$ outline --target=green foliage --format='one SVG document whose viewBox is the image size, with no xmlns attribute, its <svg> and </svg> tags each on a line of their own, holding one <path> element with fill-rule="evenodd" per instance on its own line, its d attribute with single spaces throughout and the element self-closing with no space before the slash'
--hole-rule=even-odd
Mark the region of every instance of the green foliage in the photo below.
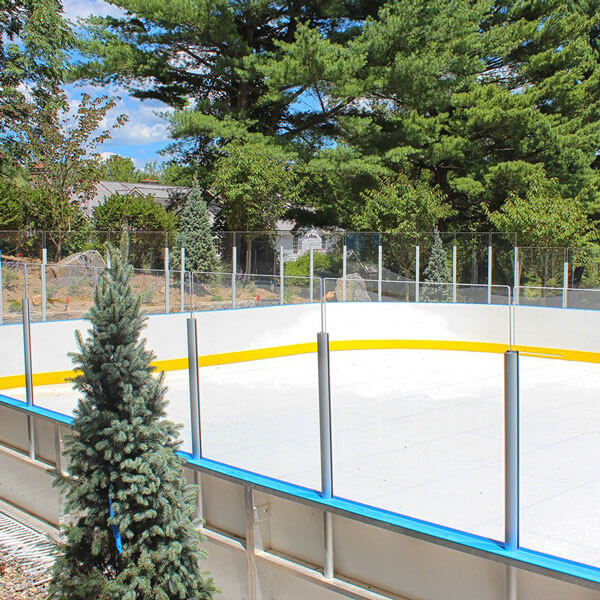
<svg viewBox="0 0 600 600">
<path fill-rule="evenodd" d="M 305 253 L 292 262 L 286 262 L 284 266 L 284 272 L 286 276 L 307 277 L 310 275 L 310 253 Z M 320 252 L 313 252 L 313 269 L 314 273 L 318 273 L 320 271 L 330 271 L 332 266 L 331 256 L 329 254 Z"/>
<path fill-rule="evenodd" d="M 186 485 L 177 451 L 179 428 L 165 418 L 166 392 L 162 374 L 155 375 L 150 363 L 154 356 L 139 337 L 145 320 L 140 310 L 140 299 L 134 294 L 130 283 L 132 271 L 117 254 L 112 253 L 111 268 L 103 272 L 94 294 L 94 304 L 88 315 L 92 325 L 85 340 L 78 331 L 79 353 L 73 354 L 74 364 L 80 372 L 73 384 L 81 395 L 73 423 L 73 435 L 68 442 L 67 451 L 70 461 L 68 478 L 57 477 L 57 482 L 67 494 L 65 508 L 73 520 L 66 527 L 50 590 L 51 597 L 57 600 L 77 600 L 125 598 L 133 600 L 178 599 L 207 600 L 213 597 L 215 585 L 201 573 L 199 561 L 205 555 L 200 547 L 201 537 L 194 521 L 194 494 Z M 120 533 L 123 553 L 118 552 L 113 527 Z"/>
<path fill-rule="evenodd" d="M 113 194 L 102 204 L 94 208 L 93 213 L 94 229 L 107 231 L 174 232 L 176 225 L 174 215 L 168 213 L 165 209 L 152 195 L 142 196 L 135 194 L 125 195 Z"/>
<path fill-rule="evenodd" d="M 53 97 L 48 101 L 35 98 L 27 103 L 22 117 L 11 122 L 11 142 L 17 149 L 25 168 L 20 176 L 26 180 L 26 184 L 22 185 L 24 205 L 22 217 L 26 226 L 49 231 L 49 243 L 54 246 L 54 260 L 59 260 L 62 255 L 64 242 L 70 229 L 85 228 L 83 208 L 93 195 L 98 178 L 99 155 L 93 152 L 101 144 L 110 138 L 110 130 L 122 125 L 127 120 L 124 115 L 119 116 L 111 128 L 97 131 L 109 110 L 115 106 L 115 100 L 104 97 L 93 99 L 85 93 L 74 115 L 69 115 L 70 108 L 66 96 L 59 88 L 55 88 Z M 15 176 L 5 178 L 5 184 L 14 183 Z"/>
<path fill-rule="evenodd" d="M 244 144 L 235 142 L 227 145 L 227 155 L 222 157 L 216 164 L 213 188 L 222 198 L 221 215 L 229 231 L 264 231 L 273 229 L 276 223 L 285 213 L 288 205 L 298 201 L 296 177 L 285 156 L 275 149 L 261 144 Z"/>
<path fill-rule="evenodd" d="M 381 178 L 404 176 L 416 189 L 424 183 L 441 192 L 453 211 L 425 220 L 433 225 L 463 231 L 488 231 L 491 225 L 487 215 L 500 209 L 508 194 L 523 197 L 540 169 L 557 183 L 560 198 L 578 198 L 585 215 L 592 222 L 600 217 L 600 179 L 598 169 L 600 98 L 600 32 L 597 1 L 572 2 L 520 0 L 458 2 L 451 0 L 372 1 L 368 0 L 278 3 L 207 0 L 200 11 L 194 0 L 165 4 L 156 0 L 113 0 L 128 12 L 120 18 L 90 18 L 77 76 L 94 83 L 122 83 L 140 98 L 157 98 L 175 108 L 172 118 L 173 148 L 180 163 L 196 169 L 204 186 L 213 183 L 215 162 L 230 153 L 229 145 L 278 148 L 299 181 L 302 203 L 292 203 L 288 210 L 299 225 L 364 226 L 364 222 L 391 222 L 391 228 L 401 232 L 415 216 L 393 208 L 397 198 L 363 218 L 363 204 L 370 190 L 381 187 Z M 229 221 L 251 220 L 239 210 Z"/>
<path fill-rule="evenodd" d="M 362 213 L 356 216 L 355 221 L 356 226 L 361 230 L 382 231 L 397 233 L 404 232 L 430 231 L 436 227 L 441 220 L 453 214 L 452 208 L 446 201 L 444 194 L 437 188 L 433 187 L 423 180 L 411 181 L 406 175 L 402 174 L 394 177 L 380 178 L 377 187 L 366 190 L 362 195 L 364 205 Z"/>
<path fill-rule="evenodd" d="M 195 185 L 186 200 L 179 225 L 178 243 L 185 248 L 185 269 L 193 271 L 208 272 L 218 271 L 217 255 L 211 230 L 209 213 L 206 204 L 203 199 L 201 190 Z M 180 269 L 179 251 L 173 251 L 173 268 Z"/>
<path fill-rule="evenodd" d="M 580 201 L 576 198 L 563 198 L 560 193 L 560 187 L 556 180 L 548 180 L 539 175 L 531 181 L 523 197 L 512 193 L 499 210 L 491 212 L 484 206 L 490 220 L 494 227 L 499 231 L 516 233 L 520 246 L 538 246 L 542 247 L 563 246 L 580 246 L 588 237 L 588 224 Z"/>
<path fill-rule="evenodd" d="M 101 180 L 136 183 L 142 180 L 140 172 L 136 169 L 134 161 L 130 158 L 123 157 L 118 155 L 112 155 L 100 163 L 98 178 Z"/>
<path fill-rule="evenodd" d="M 21 120 L 27 111 L 28 100 L 21 85 L 27 84 L 29 95 L 42 102 L 48 101 L 53 95 L 55 86 L 62 81 L 67 65 L 67 52 L 75 43 L 74 37 L 62 14 L 62 3 L 56 0 L 4 0 L 1 5 L 0 16 L 0 132 L 10 129 L 14 120 Z"/>
<path fill-rule="evenodd" d="M 153 196 L 125 195 L 113 194 L 101 205 L 94 208 L 93 213 L 93 221 L 94 229 L 105 231 L 121 231 L 126 232 L 125 237 L 131 262 L 138 268 L 164 268 L 164 249 L 167 244 L 167 236 L 174 235 L 176 228 L 176 217 L 155 200 Z"/>
</svg>

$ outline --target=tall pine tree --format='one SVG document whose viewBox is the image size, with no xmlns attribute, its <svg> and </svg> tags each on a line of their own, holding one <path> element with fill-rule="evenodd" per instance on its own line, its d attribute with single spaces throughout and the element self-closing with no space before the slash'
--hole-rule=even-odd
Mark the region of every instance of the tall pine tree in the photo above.
<svg viewBox="0 0 600 600">
<path fill-rule="evenodd" d="M 182 472 L 182 464 L 176 453 L 179 428 L 165 418 L 165 388 L 162 375 L 155 376 L 150 365 L 153 355 L 139 338 L 145 320 L 140 308 L 140 298 L 133 293 L 130 281 L 132 270 L 117 253 L 112 252 L 112 267 L 103 274 L 95 290 L 94 303 L 88 315 L 92 325 L 86 340 L 78 333 L 80 352 L 73 355 L 75 366 L 82 373 L 74 379 L 76 389 L 82 394 L 75 416 L 72 438 L 69 443 L 70 477 L 60 482 L 66 490 L 66 511 L 74 517 L 67 528 L 51 586 L 51 597 L 66 600 L 114 599 L 127 600 L 211 599 L 215 588 L 213 582 L 203 576 L 198 561 L 205 556 L 200 546 L 201 538 L 193 520 L 194 496 L 186 487 Z"/>
<path fill-rule="evenodd" d="M 424 301 L 435 302 L 448 302 L 451 296 L 449 286 L 445 285 L 450 281 L 450 274 L 448 269 L 446 253 L 439 231 L 435 229 L 433 243 L 428 263 L 424 271 L 424 280 L 422 297 Z"/>
<path fill-rule="evenodd" d="M 186 201 L 180 218 L 179 231 L 179 238 L 181 246 L 185 247 L 185 269 L 196 272 L 212 272 L 217 271 L 218 260 L 211 230 L 210 216 L 206 203 L 202 197 L 202 193 L 196 182 Z M 180 254 L 178 249 L 173 253 L 174 269 L 180 268 Z"/>
</svg>

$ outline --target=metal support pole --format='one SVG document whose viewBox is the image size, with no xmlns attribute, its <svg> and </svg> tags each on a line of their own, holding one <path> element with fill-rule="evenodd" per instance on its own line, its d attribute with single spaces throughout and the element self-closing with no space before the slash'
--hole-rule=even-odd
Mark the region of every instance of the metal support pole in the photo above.
<svg viewBox="0 0 600 600">
<path fill-rule="evenodd" d="M 3 312 L 4 312 L 3 305 L 3 289 L 2 266 L 2 254 L 0 249 L 0 326 L 1 324 L 2 326 L 4 317 Z"/>
<path fill-rule="evenodd" d="M 196 319 L 190 316 L 187 321 L 188 360 L 189 380 L 190 406 L 191 429 L 192 443 L 192 455 L 194 459 L 199 459 L 202 457 L 201 436 L 199 386 L 198 363 L 198 353 Z"/>
<path fill-rule="evenodd" d="M 26 401 L 28 407 L 33 407 L 33 396 L 32 370 L 30 317 L 29 302 L 29 298 L 25 297 L 22 301 L 23 337 L 24 361 L 26 392 Z M 34 423 L 32 415 L 28 415 L 27 420 L 28 428 L 29 450 L 29 455 L 32 460 L 35 459 L 35 434 Z"/>
<path fill-rule="evenodd" d="M 170 313 L 170 282 L 169 259 L 169 248 L 165 246 L 164 253 L 164 258 L 165 280 L 165 311 L 167 314 Z"/>
<path fill-rule="evenodd" d="M 382 249 L 382 245 L 383 244 L 379 243 L 378 248 L 378 301 L 381 302 L 382 300 L 382 280 L 383 274 L 382 272 L 383 268 Z"/>
<path fill-rule="evenodd" d="M 328 334 L 324 331 L 317 333 L 318 365 L 319 395 L 320 448 L 321 468 L 321 495 L 326 498 L 331 498 L 333 491 L 333 480 L 332 449 L 330 387 L 329 340 Z M 324 547 L 325 551 L 324 568 L 324 576 L 331 579 L 334 573 L 333 562 L 333 537 L 332 514 L 326 511 L 324 515 Z"/>
<path fill-rule="evenodd" d="M 279 268 L 280 274 L 279 272 L 280 286 L 280 305 L 284 305 L 284 250 L 283 246 L 280 246 L 280 253 Z"/>
<path fill-rule="evenodd" d="M 182 247 L 180 253 L 180 311 L 183 312 L 185 311 L 185 249 L 186 248 Z"/>
<path fill-rule="evenodd" d="M 311 245 L 309 252 L 309 300 L 311 304 L 314 300 L 314 253 Z"/>
<path fill-rule="evenodd" d="M 452 247 L 452 302 L 455 303 L 457 302 L 457 248 L 455 244 Z"/>
<path fill-rule="evenodd" d="M 490 244 L 488 247 L 488 263 L 487 286 L 487 303 L 491 305 L 492 297 L 493 273 L 493 248 Z"/>
<path fill-rule="evenodd" d="M 236 286 L 237 264 L 237 247 L 234 245 L 232 249 L 232 279 L 231 283 L 232 291 L 232 308 L 236 308 Z"/>
<path fill-rule="evenodd" d="M 417 245 L 415 248 L 415 258 L 416 262 L 415 271 L 415 302 L 419 303 L 420 297 L 420 247 Z"/>
<path fill-rule="evenodd" d="M 519 546 L 519 353 L 515 351 L 506 351 L 505 356 L 505 549 L 514 552 Z"/>
<path fill-rule="evenodd" d="M 249 486 L 244 486 L 245 524 L 245 546 L 247 562 L 247 596 L 248 600 L 258 600 L 259 596 L 259 586 L 256 559 L 256 522 L 254 496 L 253 489 Z"/>
<path fill-rule="evenodd" d="M 519 248 L 515 245 L 514 252 L 514 270 L 513 293 L 513 298 L 514 304 L 519 304 L 520 290 L 519 291 L 520 283 L 520 275 L 519 252 Z"/>
<path fill-rule="evenodd" d="M 507 564 L 507 575 L 506 596 L 507 600 L 518 600 L 517 570 L 513 567 Z"/>
<path fill-rule="evenodd" d="M 342 269 L 342 301 L 346 302 L 346 287 L 347 265 L 347 256 L 346 258 L 347 251 L 347 247 L 345 243 L 343 246 Z"/>
<path fill-rule="evenodd" d="M 568 290 L 569 268 L 569 263 L 564 261 L 563 268 L 563 279 L 562 302 L 562 307 L 567 309 L 568 303 Z"/>
<path fill-rule="evenodd" d="M 47 314 L 47 296 L 46 275 L 47 253 L 47 249 L 43 247 L 42 252 L 41 277 L 41 283 L 42 305 L 42 320 L 46 322 Z"/>
<path fill-rule="evenodd" d="M 195 518 L 198 519 L 204 520 L 203 499 L 203 493 L 202 486 L 201 473 L 195 470 L 194 471 L 194 484 L 197 489 L 196 503 L 195 510 Z"/>
</svg>

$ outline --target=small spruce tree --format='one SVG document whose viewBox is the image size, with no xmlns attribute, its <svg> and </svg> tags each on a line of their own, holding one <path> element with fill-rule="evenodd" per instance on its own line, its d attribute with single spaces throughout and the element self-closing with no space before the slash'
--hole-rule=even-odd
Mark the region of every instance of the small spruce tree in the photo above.
<svg viewBox="0 0 600 600">
<path fill-rule="evenodd" d="M 181 246 L 185 247 L 185 268 L 192 271 L 209 272 L 216 271 L 218 266 L 217 255 L 211 231 L 209 212 L 199 187 L 195 184 L 186 201 L 181 215 L 179 229 L 179 238 Z M 180 253 L 178 249 L 173 252 L 173 269 L 179 269 L 180 263 Z"/>
<path fill-rule="evenodd" d="M 424 301 L 435 302 L 446 302 L 450 300 L 451 295 L 449 286 L 440 284 L 447 284 L 450 280 L 450 275 L 448 267 L 446 254 L 439 231 L 435 228 L 433 239 L 433 243 L 428 263 L 424 271 L 424 286 L 422 297 Z"/>
<path fill-rule="evenodd" d="M 140 298 L 133 293 L 130 281 L 132 270 L 116 252 L 110 250 L 112 266 L 103 273 L 94 292 L 94 305 L 87 314 L 92 326 L 85 341 L 77 331 L 80 352 L 71 356 L 80 373 L 74 380 L 75 388 L 81 393 L 67 450 L 70 460 L 70 477 L 57 480 L 67 494 L 65 508 L 72 520 L 65 530 L 50 588 L 50 597 L 63 600 L 203 600 L 213 598 L 214 583 L 201 572 L 199 562 L 205 555 L 200 546 L 202 539 L 194 520 L 195 492 L 184 482 L 181 459 L 177 456 L 178 426 L 165 419 L 165 388 L 162 374 L 154 375 L 150 362 L 154 357 L 140 338 L 145 319 L 140 309 Z"/>
</svg>

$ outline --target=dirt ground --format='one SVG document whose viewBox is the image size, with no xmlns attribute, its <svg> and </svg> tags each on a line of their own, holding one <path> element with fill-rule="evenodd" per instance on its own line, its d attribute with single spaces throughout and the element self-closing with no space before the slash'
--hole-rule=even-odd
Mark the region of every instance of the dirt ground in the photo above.
<svg viewBox="0 0 600 600">
<path fill-rule="evenodd" d="M 101 273 L 101 269 L 81 266 L 62 266 L 48 265 L 46 269 L 46 320 L 74 319 L 83 317 L 92 304 L 94 287 Z M 21 302 L 26 292 L 30 298 L 30 313 L 33 321 L 42 320 L 43 313 L 42 276 L 42 266 L 40 262 L 5 261 L 3 256 L 2 273 L 2 294 L 3 322 L 21 322 Z M 214 276 L 202 281 L 194 280 L 193 297 L 190 299 L 189 280 L 184 283 L 184 310 L 190 310 L 190 300 L 194 310 L 217 310 L 232 307 L 231 276 Z M 280 304 L 279 278 L 275 275 L 249 279 L 240 274 L 236 282 L 236 307 Z M 134 291 L 141 295 L 143 308 L 149 313 L 166 312 L 166 288 L 164 271 L 136 270 L 133 279 Z M 295 285 L 288 285 L 283 293 L 285 304 L 308 302 L 308 279 L 294 281 Z M 181 311 L 181 285 L 179 273 L 175 272 L 170 276 L 169 295 L 170 312 Z"/>
<path fill-rule="evenodd" d="M 0 556 L 0 600 L 44 600 L 48 597 L 47 592 L 47 583 L 38 583 L 28 576 L 17 562 L 5 556 Z"/>
</svg>

